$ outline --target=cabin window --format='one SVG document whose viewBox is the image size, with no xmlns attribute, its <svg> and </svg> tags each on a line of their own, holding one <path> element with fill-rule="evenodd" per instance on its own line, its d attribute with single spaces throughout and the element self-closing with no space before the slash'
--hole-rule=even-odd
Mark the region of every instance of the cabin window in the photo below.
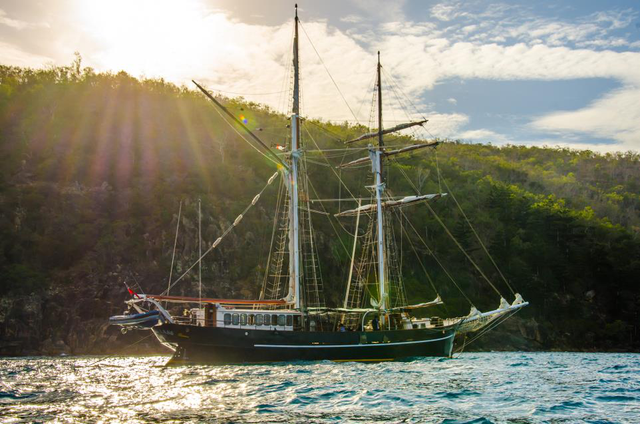
<svg viewBox="0 0 640 424">
<path fill-rule="evenodd" d="M 248 315 L 247 324 L 250 325 L 255 325 L 255 315 L 251 314 Z"/>
<path fill-rule="evenodd" d="M 224 316 L 224 325 L 226 326 L 231 324 L 231 314 L 229 313 L 225 313 Z"/>
<path fill-rule="evenodd" d="M 280 326 L 285 326 L 285 324 L 286 320 L 285 315 L 278 315 L 278 320 L 277 325 Z"/>
<path fill-rule="evenodd" d="M 261 314 L 257 314 L 256 317 L 256 325 L 259 326 L 263 325 L 263 315 Z"/>
<path fill-rule="evenodd" d="M 271 324 L 272 326 L 276 326 L 278 323 L 278 316 L 274 314 L 274 315 L 271 316 Z"/>
<path fill-rule="evenodd" d="M 240 325 L 246 325 L 247 323 L 247 314 L 241 314 L 240 317 Z"/>
<path fill-rule="evenodd" d="M 239 323 L 239 314 L 235 313 L 232 316 L 232 324 L 234 325 L 238 325 Z"/>
<path fill-rule="evenodd" d="M 293 325 L 293 316 L 291 315 L 287 315 L 286 318 L 286 325 L 290 327 Z"/>
</svg>

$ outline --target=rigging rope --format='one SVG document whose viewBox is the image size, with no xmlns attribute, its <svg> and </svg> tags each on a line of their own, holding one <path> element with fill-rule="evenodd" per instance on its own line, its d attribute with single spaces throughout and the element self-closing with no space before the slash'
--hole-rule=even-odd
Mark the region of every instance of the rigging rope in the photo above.
<svg viewBox="0 0 640 424">
<path fill-rule="evenodd" d="M 434 152 L 436 168 L 437 173 L 438 183 L 439 193 L 442 193 L 441 178 L 441 174 L 439 168 L 438 158 L 437 153 L 437 149 L 435 149 Z"/>
<path fill-rule="evenodd" d="M 494 266 L 511 292 L 515 297 L 515 292 L 499 268 L 491 255 L 486 247 L 477 233 L 475 229 L 461 207 L 456 198 L 448 186 L 445 179 L 443 179 L 444 184 L 452 198 L 468 224 L 482 248 L 487 255 Z"/>
<path fill-rule="evenodd" d="M 493 289 L 501 298 L 503 297 L 500 292 L 492 282 L 488 278 L 476 263 L 472 259 L 470 256 L 460 244 L 443 222 L 426 200 L 424 203 L 436 219 L 441 226 L 449 236 L 454 242 L 459 249 L 465 256 L 480 274 L 488 283 Z"/>
<path fill-rule="evenodd" d="M 313 125 L 330 135 L 332 135 L 335 140 L 343 142 L 344 138 L 345 137 L 340 136 L 336 133 L 315 122 L 313 121 L 315 120 L 307 120 L 305 121 Z"/>
<path fill-rule="evenodd" d="M 350 253 L 344 244 L 340 236 L 330 218 L 328 220 L 332 227 L 340 243 L 345 251 L 349 257 L 350 260 L 351 258 Z M 318 194 L 315 188 L 309 179 L 308 182 L 315 195 L 318 196 Z M 327 215 L 329 217 L 331 217 L 331 213 L 330 215 L 326 210 L 326 209 L 322 203 L 320 203 L 320 205 L 323 210 Z"/>
<path fill-rule="evenodd" d="M 464 292 L 441 262 L 439 259 L 427 244 L 426 242 L 418 232 L 414 225 L 407 218 L 407 222 L 411 227 L 418 238 L 426 248 L 428 252 L 434 259 L 438 264 L 443 271 L 466 300 L 467 300 L 470 306 L 474 306 L 472 302 L 468 296 Z"/>
<path fill-rule="evenodd" d="M 508 311 L 505 315 L 497 318 L 486 327 L 482 328 L 479 333 L 474 336 L 470 341 L 466 342 L 466 334 L 465 337 L 465 341 L 462 347 L 455 352 L 456 353 L 461 354 L 466 346 L 474 342 L 484 335 L 498 326 L 521 310 L 521 308 L 512 311 Z"/>
<path fill-rule="evenodd" d="M 359 124 L 359 120 L 351 108 L 343 94 L 328 69 L 307 33 L 304 27 L 300 21 L 298 21 L 304 33 L 327 73 L 346 105 L 354 118 Z"/>
<path fill-rule="evenodd" d="M 316 148 L 321 154 L 321 155 L 329 165 L 331 165 L 326 157 L 327 156 L 323 154 L 316 141 L 306 127 L 306 125 L 303 125 L 303 127 L 307 133 L 307 134 L 312 141 Z M 352 199 L 356 200 L 356 199 L 355 195 L 351 192 L 342 179 L 335 170 L 333 166 L 330 166 L 330 168 L 336 177 L 344 187 L 345 187 Z"/>
<path fill-rule="evenodd" d="M 395 91 L 396 88 L 404 97 L 416 111 L 418 110 L 417 106 L 414 104 L 410 97 L 407 96 L 402 90 L 390 73 L 387 73 L 385 68 L 381 67 L 385 76 L 389 79 L 391 83 L 390 85 L 400 103 L 402 101 L 397 97 L 399 97 Z M 401 106 L 407 115 L 410 120 L 410 118 L 407 113 L 408 108 Z M 427 118 L 422 114 L 420 114 L 423 119 Z"/>
<path fill-rule="evenodd" d="M 181 280 L 209 253 L 215 248 L 216 248 L 225 236 L 230 233 L 233 228 L 239 224 L 243 217 L 258 201 L 261 195 L 280 173 L 278 170 L 269 179 L 266 184 L 258 194 L 254 197 L 249 205 L 244 209 L 242 213 L 238 215 L 234 221 L 223 233 L 220 237 L 218 237 L 205 253 L 201 255 L 199 259 L 193 264 L 177 279 L 172 283 L 169 286 L 165 292 L 161 293 L 161 296 L 167 295 L 170 289 Z"/>
<path fill-rule="evenodd" d="M 419 255 L 417 250 L 407 232 L 402 224 L 406 220 L 411 226 L 411 223 L 404 213 L 401 209 L 393 209 L 393 211 L 396 215 L 396 216 L 400 215 L 400 222 L 401 226 L 400 231 L 400 244 L 402 241 L 402 234 L 405 234 L 413 252 L 417 259 L 420 266 L 427 277 L 427 279 L 433 290 L 436 294 L 436 297 L 440 297 L 440 294 L 427 269 L 422 262 Z M 400 252 L 402 255 L 402 244 L 401 244 L 400 248 Z M 461 294 L 465 297 L 464 293 Z M 400 266 L 402 267 L 402 262 Z"/>
<path fill-rule="evenodd" d="M 402 241 L 402 234 L 405 234 L 408 241 L 417 259 L 420 266 L 427 277 L 427 281 L 428 280 L 437 297 L 439 297 L 439 293 L 435 284 L 423 263 L 405 228 L 402 225 L 401 232 L 401 243 Z M 404 213 L 401 209 L 393 209 L 395 214 L 400 216 L 401 224 L 406 220 L 411 226 L 411 224 L 408 219 Z M 402 253 L 402 246 L 401 251 Z"/>
<path fill-rule="evenodd" d="M 169 291 L 171 287 L 172 275 L 174 266 L 175 254 L 177 245 L 179 230 L 181 216 L 182 200 L 180 200 L 179 207 L 179 212 L 177 220 L 176 231 L 174 242 L 171 264 L 171 266 L 170 273 L 168 282 L 167 295 L 169 294 Z"/>
<path fill-rule="evenodd" d="M 276 235 L 278 221 L 279 223 L 280 208 L 282 204 L 283 194 L 285 190 L 284 178 L 280 183 L 274 216 L 272 229 L 271 240 L 269 246 L 269 251 L 267 259 L 265 269 L 265 273 L 262 288 L 260 293 L 259 300 L 263 300 L 266 293 L 271 264 L 272 252 Z"/>
<path fill-rule="evenodd" d="M 368 90 L 375 91 L 375 83 L 377 76 L 377 72 L 374 72 L 365 92 L 359 104 L 361 104 L 360 105 L 357 112 L 359 115 L 362 108 L 365 103 L 365 100 L 367 95 L 370 91 Z M 356 121 L 359 125 L 361 123 L 356 120 Z"/>
<path fill-rule="evenodd" d="M 340 176 L 336 171 L 333 166 L 329 166 L 329 167 L 338 180 L 345 188 L 353 200 L 357 200 L 355 196 L 349 189 Z M 306 127 L 304 124 L 303 127 L 312 141 L 318 151 L 322 152 L 318 145 L 316 141 Z M 348 255 L 350 255 L 338 233 L 333 224 L 329 218 L 329 221 L 337 235 L 340 242 Z M 337 222 L 348 235 L 349 233 L 342 224 L 339 220 Z M 329 165 L 330 165 L 329 161 L 323 153 L 322 156 Z M 316 198 L 319 197 L 313 185 L 311 185 L 315 192 Z M 324 212 L 327 210 L 322 205 Z"/>
<path fill-rule="evenodd" d="M 228 91 L 218 89 L 209 87 L 210 90 L 215 91 L 222 93 L 229 94 L 244 96 L 264 96 L 269 95 L 280 94 L 286 91 L 287 90 L 275 91 L 277 92 L 263 93 L 244 93 Z"/>
<path fill-rule="evenodd" d="M 252 143 L 240 132 L 239 132 L 237 128 L 230 123 L 220 111 L 216 106 L 212 108 L 218 113 L 222 120 L 228 124 L 236 133 L 236 134 L 248 144 L 261 155 L 265 158 L 273 163 L 280 168 L 281 165 L 271 157 L 264 153 L 259 149 Z"/>
<path fill-rule="evenodd" d="M 470 304 L 472 306 L 474 305 L 458 285 L 453 278 L 448 272 L 437 257 L 422 238 L 413 225 L 408 219 L 407 221 L 412 227 L 414 231 L 423 244 L 434 258 L 439 265 L 447 275 L 455 286 Z M 409 183 L 417 194 L 421 194 L 417 188 L 413 182 L 408 176 L 401 166 L 398 166 L 398 168 L 405 178 Z M 425 203 L 436 217 L 439 221 L 439 217 L 435 213 L 426 200 Z M 457 240 L 449 233 L 449 234 L 457 244 Z M 397 163 L 397 160 L 392 159 L 393 162 Z M 467 254 L 466 253 L 463 249 L 463 253 Z M 474 265 L 476 264 L 472 261 L 471 261 Z M 445 230 L 448 231 L 446 228 L 445 226 Z M 490 281 L 489 283 L 493 286 Z"/>
<path fill-rule="evenodd" d="M 481 275 L 501 298 L 503 297 L 500 292 L 492 282 L 488 278 L 480 268 L 460 244 L 437 214 L 430 205 L 428 201 L 424 201 L 424 203 L 436 219 L 438 222 L 460 250 Z M 415 185 L 409 178 L 406 173 L 401 166 L 397 167 L 409 182 L 418 195 L 419 193 Z"/>
</svg>

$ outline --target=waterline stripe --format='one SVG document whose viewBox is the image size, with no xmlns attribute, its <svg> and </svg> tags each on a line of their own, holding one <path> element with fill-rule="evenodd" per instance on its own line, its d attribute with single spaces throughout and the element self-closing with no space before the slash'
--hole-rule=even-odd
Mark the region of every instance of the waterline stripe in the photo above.
<svg viewBox="0 0 640 424">
<path fill-rule="evenodd" d="M 399 345 L 418 344 L 434 342 L 448 339 L 454 337 L 455 333 L 448 336 L 440 338 L 427 340 L 417 341 L 396 342 L 382 343 L 354 344 L 350 345 L 302 345 L 258 344 L 254 344 L 254 347 L 259 348 L 301 348 L 305 349 L 314 348 L 350 348 L 373 347 L 379 347 Z"/>
</svg>

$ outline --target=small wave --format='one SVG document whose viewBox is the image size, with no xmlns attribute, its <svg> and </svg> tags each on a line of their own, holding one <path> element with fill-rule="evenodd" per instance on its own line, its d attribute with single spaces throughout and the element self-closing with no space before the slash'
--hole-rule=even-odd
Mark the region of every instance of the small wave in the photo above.
<svg viewBox="0 0 640 424">
<path fill-rule="evenodd" d="M 629 368 L 628 365 L 622 364 L 618 364 L 611 366 L 607 367 L 602 370 L 604 372 L 610 371 L 614 371 L 623 370 Z"/>
<path fill-rule="evenodd" d="M 566 401 L 559 404 L 550 407 L 546 407 L 538 406 L 532 411 L 532 415 L 543 416 L 551 413 L 555 414 L 575 410 L 583 407 L 586 405 L 580 401 Z"/>
<path fill-rule="evenodd" d="M 44 392 L 30 392 L 22 393 L 12 390 L 8 391 L 0 391 L 0 403 L 6 403 L 2 400 L 6 399 L 9 403 L 11 399 L 16 400 L 29 399 L 35 397 L 43 393 Z"/>
<path fill-rule="evenodd" d="M 493 422 L 488 419 L 484 417 L 480 417 L 480 418 L 465 421 L 452 419 L 446 419 L 442 421 L 442 424 L 493 424 Z"/>
<path fill-rule="evenodd" d="M 579 408 L 584 407 L 584 403 L 580 401 L 565 401 L 558 405 L 555 405 L 549 408 L 549 411 L 554 412 L 558 412 L 571 410 Z"/>
<path fill-rule="evenodd" d="M 480 394 L 479 392 L 468 390 L 461 390 L 463 391 L 455 392 L 441 392 L 435 393 L 436 396 L 440 396 L 444 398 L 453 399 L 457 399 L 462 397 L 473 396 L 479 396 Z"/>
<path fill-rule="evenodd" d="M 605 402 L 624 402 L 635 401 L 639 398 L 629 396 L 619 395 L 606 395 L 604 396 L 600 396 L 596 397 L 596 401 L 597 400 Z"/>
<path fill-rule="evenodd" d="M 261 414 L 269 413 L 273 413 L 277 412 L 277 408 L 275 405 L 269 404 L 258 404 L 260 405 L 256 405 L 257 412 Z"/>
<path fill-rule="evenodd" d="M 609 390 L 609 391 L 613 393 L 640 393 L 640 387 L 636 388 L 629 388 L 619 387 Z"/>
<path fill-rule="evenodd" d="M 228 383 L 236 383 L 240 381 L 241 380 L 235 379 L 211 379 L 201 383 L 204 385 L 212 385 Z"/>
</svg>

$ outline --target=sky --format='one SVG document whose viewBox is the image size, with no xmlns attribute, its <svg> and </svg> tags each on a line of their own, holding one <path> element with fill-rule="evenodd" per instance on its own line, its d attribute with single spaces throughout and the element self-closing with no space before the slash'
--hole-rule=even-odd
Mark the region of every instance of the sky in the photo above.
<svg viewBox="0 0 640 424">
<path fill-rule="evenodd" d="M 302 93 L 302 114 L 326 120 L 370 123 L 377 52 L 382 52 L 384 127 L 423 117 L 429 120 L 420 136 L 447 138 L 498 145 L 558 146 L 602 152 L 640 151 L 640 2 L 627 0 L 484 1 L 374 0 L 303 0 L 299 2 Z M 70 64 L 78 51 L 85 65 L 100 71 L 124 71 L 136 77 L 157 78 L 190 86 L 192 78 L 223 95 L 239 95 L 285 113 L 290 105 L 290 71 L 293 28 L 293 0 L 0 0 L 0 64 L 39 67 Z"/>
</svg>

